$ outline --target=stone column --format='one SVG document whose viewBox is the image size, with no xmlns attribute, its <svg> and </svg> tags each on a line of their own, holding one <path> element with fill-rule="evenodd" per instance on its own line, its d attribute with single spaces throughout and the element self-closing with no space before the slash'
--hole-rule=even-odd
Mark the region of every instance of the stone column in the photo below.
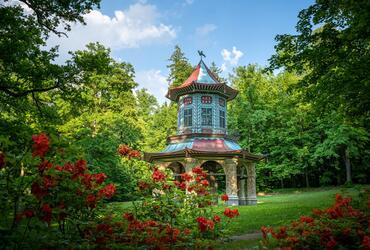
<svg viewBox="0 0 370 250">
<path fill-rule="evenodd" d="M 197 159 L 192 158 L 188 157 L 187 159 L 186 157 L 184 162 L 185 164 L 184 168 L 185 166 L 185 172 L 187 173 L 191 173 L 192 168 L 196 167 L 198 162 Z"/>
<path fill-rule="evenodd" d="M 240 166 L 240 169 L 239 174 L 240 172 L 238 187 L 239 185 L 239 205 L 247 205 L 247 199 L 246 194 L 247 196 L 246 178 L 246 167 L 244 164 Z"/>
<path fill-rule="evenodd" d="M 256 187 L 256 178 L 255 163 L 253 162 L 247 162 L 247 196 L 246 201 L 247 205 L 253 205 L 257 204 Z"/>
<path fill-rule="evenodd" d="M 224 169 L 226 177 L 226 194 L 228 195 L 229 199 L 227 203 L 229 205 L 239 205 L 238 193 L 237 180 L 237 160 L 235 159 L 226 159 L 224 163 Z"/>
</svg>

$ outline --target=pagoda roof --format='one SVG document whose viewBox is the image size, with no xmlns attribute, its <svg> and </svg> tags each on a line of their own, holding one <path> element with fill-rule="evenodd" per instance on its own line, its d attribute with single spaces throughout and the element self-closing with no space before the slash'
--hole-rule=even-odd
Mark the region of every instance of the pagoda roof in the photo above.
<svg viewBox="0 0 370 250">
<path fill-rule="evenodd" d="M 166 149 L 161 152 L 149 153 L 145 153 L 144 157 L 146 161 L 151 162 L 156 160 L 169 159 L 178 157 L 199 156 L 222 157 L 235 157 L 233 156 L 241 157 L 245 159 L 257 161 L 263 159 L 265 156 L 257 155 L 253 154 L 244 150 L 234 141 L 227 138 L 222 138 L 196 137 L 169 144 Z"/>
<path fill-rule="evenodd" d="M 191 75 L 179 86 L 175 87 L 169 89 L 166 97 L 174 101 L 178 100 L 179 96 L 190 93 L 199 92 L 203 92 L 218 93 L 224 96 L 227 100 L 231 100 L 235 98 L 239 91 L 233 89 L 224 83 L 220 82 L 214 74 L 206 65 L 201 59 L 200 61 L 193 71 Z"/>
</svg>

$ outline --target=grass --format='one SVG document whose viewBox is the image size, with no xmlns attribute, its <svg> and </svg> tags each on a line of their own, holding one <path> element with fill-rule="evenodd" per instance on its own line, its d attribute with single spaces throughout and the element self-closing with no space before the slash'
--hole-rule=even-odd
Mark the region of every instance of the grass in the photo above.
<svg viewBox="0 0 370 250">
<path fill-rule="evenodd" d="M 234 218 L 229 229 L 232 235 L 239 235 L 259 231 L 262 226 L 279 226 L 289 224 L 292 220 L 296 220 L 302 215 L 306 215 L 310 214 L 313 208 L 326 208 L 331 206 L 334 202 L 336 193 L 340 193 L 346 196 L 351 196 L 356 199 L 358 192 L 358 188 L 354 187 L 350 188 L 344 187 L 331 187 L 327 188 L 293 189 L 286 189 L 263 196 L 258 196 L 258 204 L 255 206 L 241 206 L 237 207 L 241 216 Z M 220 243 L 216 249 L 257 249 L 259 240 L 240 240 L 226 243 Z M 111 203 L 109 206 L 115 213 L 120 212 L 132 206 L 129 202 Z M 224 211 L 225 206 L 218 206 L 215 210 L 220 213 Z"/>
</svg>

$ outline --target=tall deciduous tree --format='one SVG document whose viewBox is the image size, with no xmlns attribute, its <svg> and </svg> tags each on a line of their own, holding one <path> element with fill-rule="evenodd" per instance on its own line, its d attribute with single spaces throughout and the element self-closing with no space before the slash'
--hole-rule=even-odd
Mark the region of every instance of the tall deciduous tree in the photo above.
<svg viewBox="0 0 370 250">
<path fill-rule="evenodd" d="M 335 119 L 339 123 L 335 125 L 338 129 L 351 127 L 351 136 L 346 139 L 342 138 L 342 144 L 338 149 L 345 163 L 348 183 L 352 181 L 350 159 L 356 156 L 350 153 L 351 144 L 349 138 L 353 137 L 353 133 L 357 133 L 356 137 L 364 138 L 363 130 L 368 132 L 370 128 L 369 124 L 370 88 L 370 79 L 368 67 L 370 60 L 370 29 L 368 24 L 370 20 L 369 10 L 370 2 L 365 0 L 353 1 L 337 0 L 324 1 L 320 0 L 308 8 L 300 12 L 297 27 L 298 35 L 281 35 L 277 36 L 276 54 L 271 57 L 271 68 L 284 67 L 290 71 L 295 71 L 304 75 L 299 85 L 307 101 L 313 104 L 319 117 L 336 113 L 336 117 L 341 117 L 341 120 Z M 334 127 L 327 131 L 325 140 L 334 139 L 330 144 L 334 145 L 341 135 L 337 133 L 336 137 L 330 136 Z M 369 146 L 369 137 L 365 140 Z"/>
</svg>

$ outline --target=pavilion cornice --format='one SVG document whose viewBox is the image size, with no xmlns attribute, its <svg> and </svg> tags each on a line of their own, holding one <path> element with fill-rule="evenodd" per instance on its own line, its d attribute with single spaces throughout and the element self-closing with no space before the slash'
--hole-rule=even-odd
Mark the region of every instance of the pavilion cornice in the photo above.
<svg viewBox="0 0 370 250">
<path fill-rule="evenodd" d="M 237 150 L 217 152 L 218 151 L 201 151 L 190 149 L 183 149 L 185 150 L 174 151 L 176 152 L 144 153 L 144 160 L 150 162 L 158 160 L 163 160 L 177 158 L 186 158 L 188 157 L 192 158 L 203 157 L 220 157 L 231 158 L 236 157 L 247 160 L 255 161 L 259 161 L 265 158 L 266 156 L 253 154 L 245 150 Z"/>
</svg>

